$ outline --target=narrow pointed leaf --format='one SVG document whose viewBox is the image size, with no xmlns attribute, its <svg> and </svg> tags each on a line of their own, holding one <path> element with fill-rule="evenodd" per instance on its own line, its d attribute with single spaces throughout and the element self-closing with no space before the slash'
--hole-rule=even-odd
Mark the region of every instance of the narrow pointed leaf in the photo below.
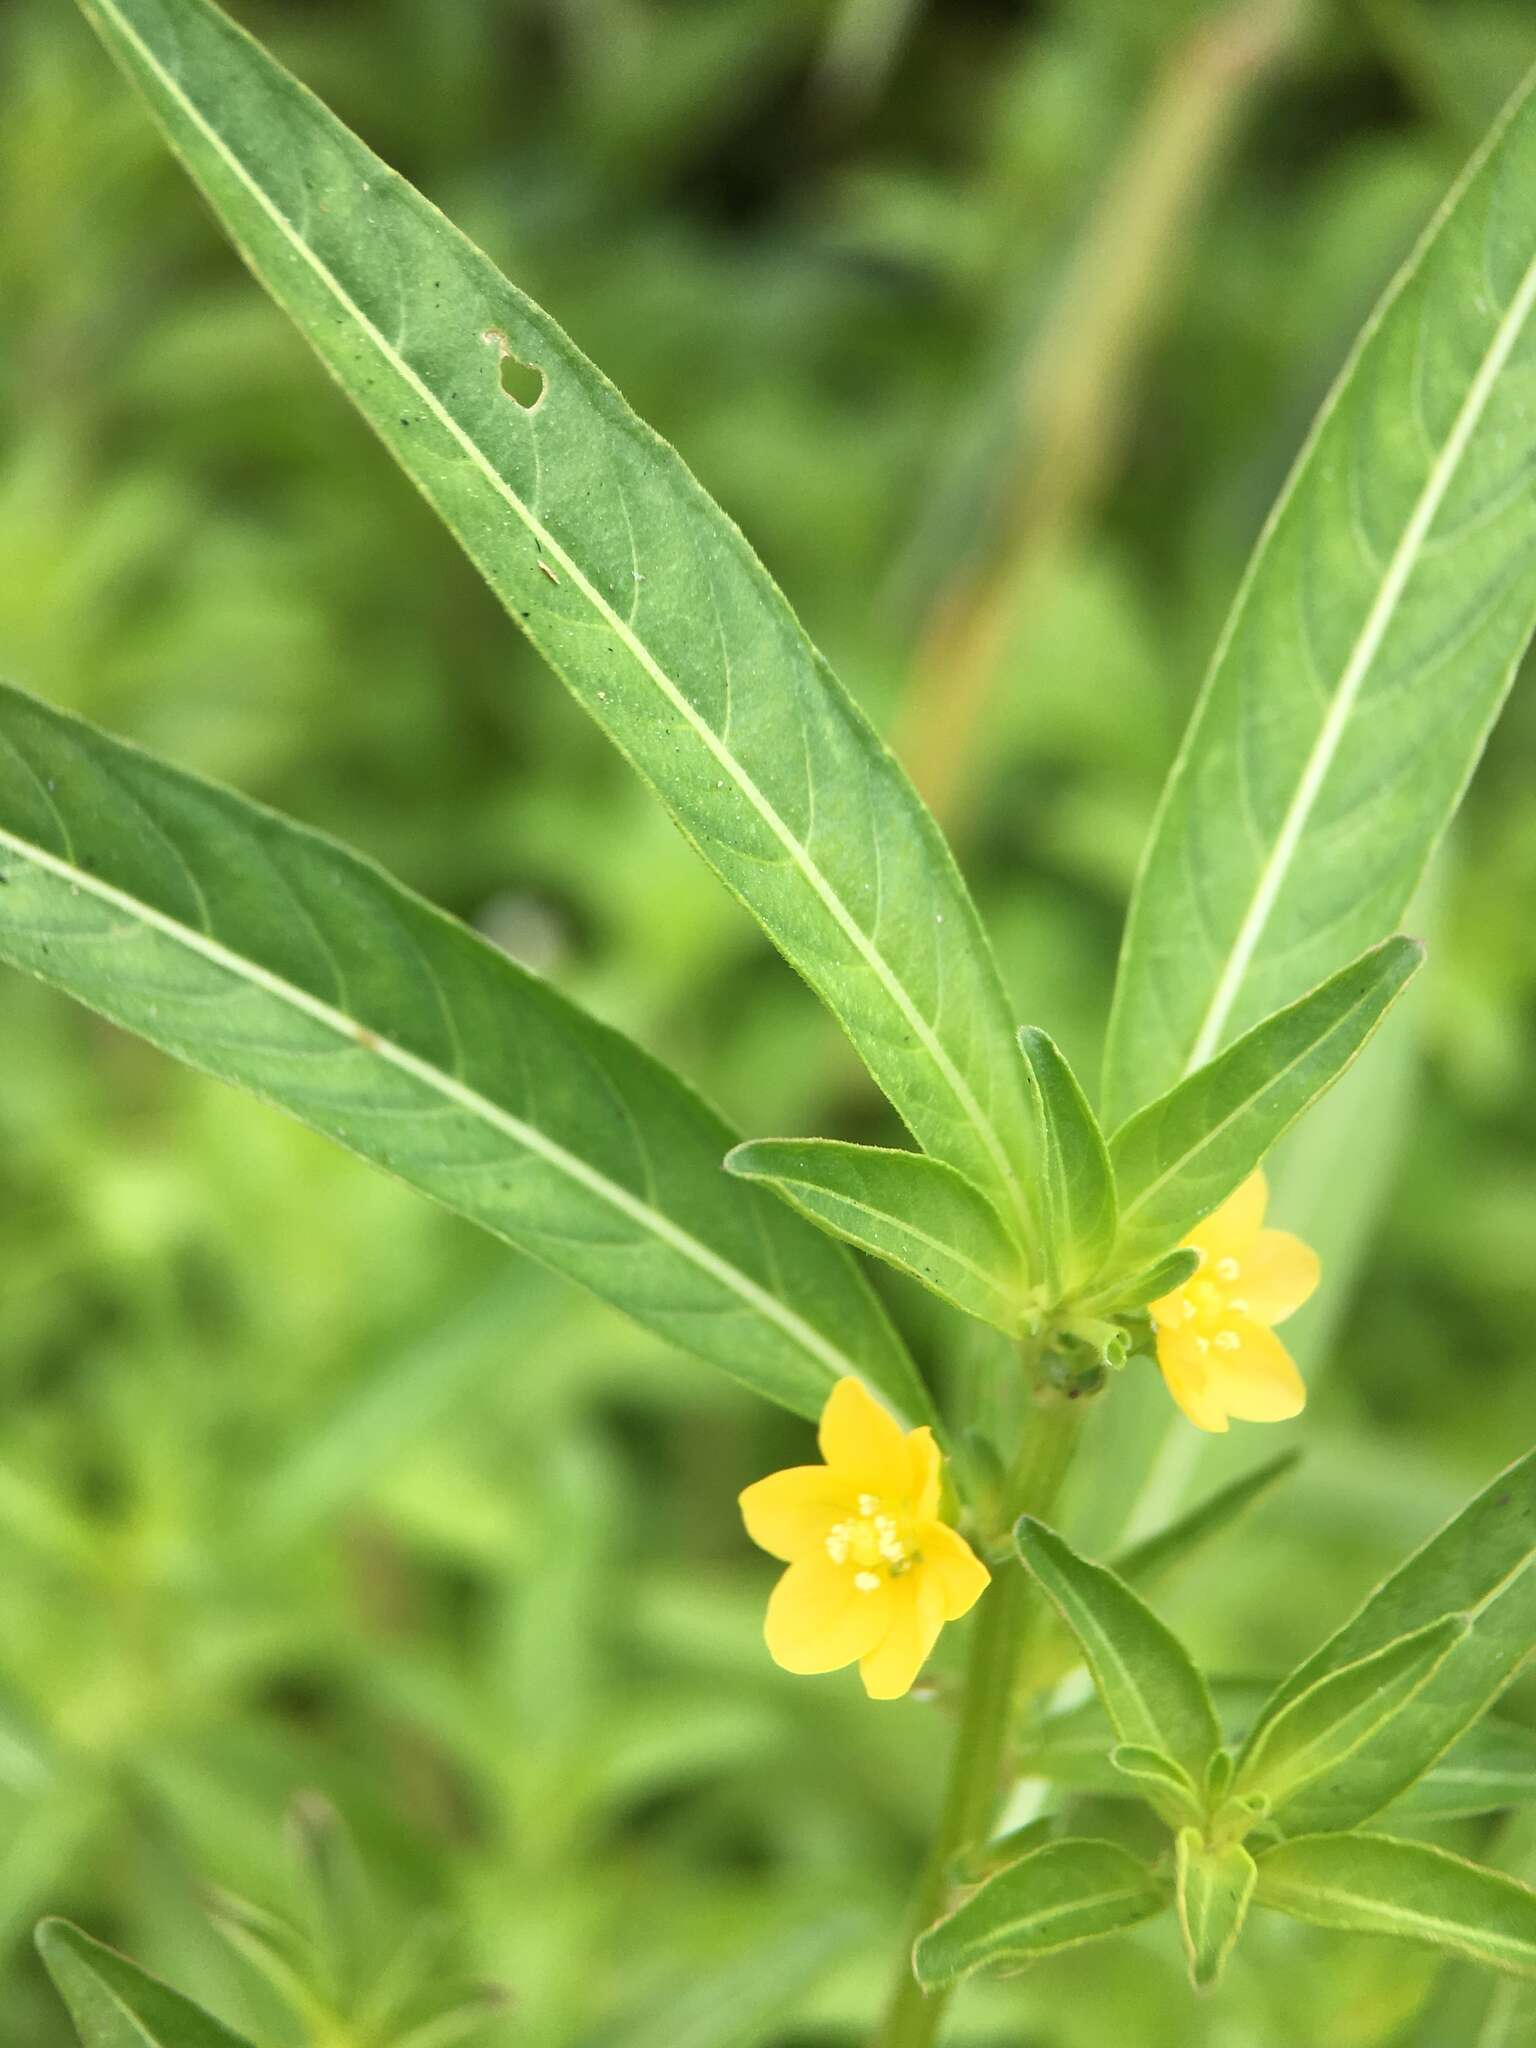
<svg viewBox="0 0 1536 2048">
<path fill-rule="evenodd" d="M 839 1247 L 762 1191 L 729 1180 L 718 1164 L 733 1134 L 666 1069 L 362 859 L 230 792 L 177 771 L 0 685 L 0 958 L 40 976 L 190 1064 L 272 1102 L 602 1296 L 658 1332 L 799 1412 L 815 1416 L 840 1375 L 862 1376 L 907 1419 L 928 1413 L 921 1383 L 863 1279 Z"/>
<path fill-rule="evenodd" d="M 1350 1066 L 1422 959 L 1422 947 L 1409 939 L 1395 938 L 1376 947 L 1289 1008 L 1265 1020 L 1225 1052 L 1138 1114 L 1116 1134 L 1110 1147 L 1122 1204 L 1115 1260 L 1131 1268 L 1171 1247 L 1247 1178 L 1282 1133 Z"/>
<path fill-rule="evenodd" d="M 1277 1712 L 1261 1714 L 1241 1759 L 1236 1782 L 1237 1793 L 1263 1792 L 1276 1812 L 1305 1787 L 1324 1776 L 1347 1791 L 1349 1760 L 1368 1743 L 1386 1735 L 1396 1717 L 1412 1702 L 1470 1631 L 1470 1623 L 1460 1615 L 1447 1616 L 1321 1678 Z"/>
<path fill-rule="evenodd" d="M 1207 1848 L 1198 1829 L 1183 1828 L 1176 1842 L 1177 1907 L 1192 1982 L 1199 1990 L 1211 1987 L 1219 1978 L 1241 1932 L 1258 1876 L 1253 1859 L 1242 1843 L 1232 1842 L 1218 1848 Z"/>
<path fill-rule="evenodd" d="M 1199 1784 L 1221 1737 L 1206 1685 L 1178 1639 L 1126 1585 L 1105 1567 L 1080 1558 L 1056 1532 L 1028 1515 L 1017 1524 L 1016 1541 L 1021 1556 L 1077 1638 L 1120 1742 L 1166 1753 Z"/>
<path fill-rule="evenodd" d="M 1467 781 L 1536 622 L 1536 496 L 1528 486 L 1536 451 L 1536 109 L 1526 89 L 1497 126 L 1363 333 L 1260 540 L 1163 799 L 1133 900 L 1108 1043 L 1104 1111 L 1114 1125 L 1395 927 Z"/>
<path fill-rule="evenodd" d="M 1351 1760 L 1346 1781 L 1321 1781 L 1294 1798 L 1279 1824 L 1296 1835 L 1356 1826 L 1396 1798 L 1425 1773 L 1486 1710 L 1536 1646 L 1536 1451 L 1501 1474 L 1370 1597 L 1356 1616 L 1290 1677 L 1271 1704 L 1276 1713 L 1319 1681 L 1447 1613 L 1465 1614 L 1471 1630 L 1399 1714 L 1383 1739 L 1367 1743 Z"/>
<path fill-rule="evenodd" d="M 1214 1539 L 1226 1533 L 1253 1504 L 1292 1472 L 1299 1462 L 1301 1451 L 1291 1447 L 1234 1479 L 1174 1521 L 1110 1560 L 1110 1569 L 1133 1587 L 1155 1582 Z"/>
<path fill-rule="evenodd" d="M 1118 1846 L 1105 1841 L 1067 1840 L 1036 1849 L 985 1883 L 957 1909 L 918 1938 L 914 1953 L 915 1972 L 926 1989 L 936 1989 L 991 1966 L 1011 1966 L 1134 1926 L 1164 1910 L 1167 1899 L 1145 1867 Z"/>
<path fill-rule="evenodd" d="M 733 1175 L 767 1185 L 827 1231 L 897 1266 L 968 1313 L 1013 1333 L 1018 1331 L 1026 1278 L 1020 1253 L 986 1198 L 957 1171 L 921 1154 L 814 1139 L 749 1141 L 736 1147 L 724 1162 Z"/>
<path fill-rule="evenodd" d="M 1516 1880 L 1427 1845 L 1374 1834 L 1339 1833 L 1295 1838 L 1265 1853 L 1258 1861 L 1257 1902 L 1313 1924 L 1346 1931 L 1385 1934 L 1428 1945 L 1519 1976 L 1536 1977 L 1536 1891 Z"/>
<path fill-rule="evenodd" d="M 946 844 L 906 778 L 835 680 L 737 529 L 563 333 L 442 216 L 207 0 L 81 0 L 85 15 L 138 89 L 253 272 L 282 306 L 547 660 L 670 808 L 685 833 L 834 1012 L 921 1144 L 979 1181 L 1023 1232 L 1019 1170 L 1032 1158 L 1033 1126 L 1000 977 Z M 531 406 L 502 389 L 503 356 L 530 367 L 543 382 Z"/>
<path fill-rule="evenodd" d="M 1124 1278 L 1116 1278 L 1094 1289 L 1083 1304 L 1084 1313 L 1128 1314 L 1177 1290 L 1197 1270 L 1200 1260 L 1199 1252 L 1191 1247 L 1177 1247 Z"/>
<path fill-rule="evenodd" d="M 49 1973 L 69 2009 L 83 2048 L 250 2048 L 247 2042 L 197 2005 L 126 1958 L 61 1919 L 45 1920 L 37 1930 L 37 1945 Z"/>
<path fill-rule="evenodd" d="M 1406 1824 L 1471 1816 L 1513 1807 L 1536 1808 L 1536 1731 L 1486 1716 L 1468 1729 L 1437 1763 L 1389 1806 L 1389 1819 Z"/>
<path fill-rule="evenodd" d="M 1102 1266 L 1115 1241 L 1117 1218 L 1116 1186 L 1104 1137 L 1075 1075 L 1050 1036 L 1036 1027 L 1023 1027 L 1018 1035 L 1041 1127 L 1040 1222 L 1054 1256 L 1055 1276 L 1061 1291 L 1069 1293 L 1088 1284 Z"/>
</svg>

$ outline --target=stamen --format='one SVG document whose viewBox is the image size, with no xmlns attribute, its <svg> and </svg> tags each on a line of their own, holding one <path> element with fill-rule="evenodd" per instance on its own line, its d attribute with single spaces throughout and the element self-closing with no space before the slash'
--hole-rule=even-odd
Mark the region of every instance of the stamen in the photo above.
<svg viewBox="0 0 1536 2048">
<path fill-rule="evenodd" d="M 1224 1282 L 1230 1284 L 1239 1278 L 1241 1270 L 1240 1264 L 1234 1257 L 1226 1256 L 1218 1261 L 1215 1268 L 1216 1276 Z"/>
<path fill-rule="evenodd" d="M 846 1563 L 850 1553 L 851 1532 L 848 1524 L 844 1522 L 834 1526 L 828 1533 L 825 1539 L 825 1547 L 830 1560 L 839 1566 Z"/>
<path fill-rule="evenodd" d="M 1197 1352 L 1203 1356 L 1209 1351 L 1211 1341 L 1202 1335 L 1195 1335 L 1194 1342 Z"/>
<path fill-rule="evenodd" d="M 880 1582 L 878 1574 L 872 1571 L 859 1571 L 855 1576 L 854 1581 L 855 1588 L 862 1593 L 869 1593 L 878 1589 Z"/>
<path fill-rule="evenodd" d="M 1249 1314 L 1249 1304 L 1246 1298 L 1234 1297 L 1229 1297 L 1228 1306 L 1231 1312 L 1241 1314 Z"/>
<path fill-rule="evenodd" d="M 1213 1341 L 1220 1350 L 1231 1352 L 1240 1348 L 1240 1337 L 1237 1333 L 1229 1329 L 1223 1329 L 1216 1334 Z"/>
<path fill-rule="evenodd" d="M 875 1495 L 868 1493 L 863 1493 L 858 1496 L 857 1506 L 860 1516 L 867 1518 L 873 1517 L 877 1512 L 880 1506 L 879 1498 Z"/>
</svg>

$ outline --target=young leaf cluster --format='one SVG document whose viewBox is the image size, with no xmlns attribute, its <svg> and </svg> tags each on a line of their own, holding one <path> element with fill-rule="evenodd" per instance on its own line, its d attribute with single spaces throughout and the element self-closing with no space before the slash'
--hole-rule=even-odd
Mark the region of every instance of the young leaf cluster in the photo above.
<svg viewBox="0 0 1536 2048">
<path fill-rule="evenodd" d="M 1026 1516 L 1015 1532 L 1020 1560 L 1070 1631 L 1115 1740 L 1053 1755 L 1049 1733 L 1028 1760 L 1029 1769 L 1135 1794 L 1171 1831 L 1170 1853 L 1148 1865 L 1109 1841 L 1035 1838 L 1018 1859 L 982 1882 L 916 1944 L 916 1970 L 930 1986 L 1127 1928 L 1172 1904 L 1178 1913 L 1192 1981 L 1203 1990 L 1219 1978 L 1253 1904 L 1336 1929 L 1393 1934 L 1520 1975 L 1536 1977 L 1536 1892 L 1504 1874 L 1366 1825 L 1432 1777 L 1440 1760 L 1477 1756 L 1478 1724 L 1536 1643 L 1536 1452 L 1493 1481 L 1366 1601 L 1359 1614 L 1245 1714 L 1246 1728 L 1228 1744 L 1210 1687 L 1182 1645 L 1120 1573 L 1080 1557 L 1056 1532 Z M 1490 1773 L 1482 1800 L 1493 1807 L 1511 1792 Z M 1534 1756 L 1516 1742 L 1526 1774 L 1515 1782 L 1528 1797 Z"/>
</svg>

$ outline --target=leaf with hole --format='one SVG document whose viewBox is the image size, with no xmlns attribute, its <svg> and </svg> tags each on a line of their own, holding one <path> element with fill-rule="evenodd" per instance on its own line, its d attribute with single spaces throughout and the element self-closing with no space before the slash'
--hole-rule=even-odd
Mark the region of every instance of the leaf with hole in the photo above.
<svg viewBox="0 0 1536 2048">
<path fill-rule="evenodd" d="M 250 2048 L 247 2042 L 190 2000 L 118 1953 L 61 1919 L 46 1920 L 37 1928 L 37 1946 L 52 1979 L 70 2012 L 83 2048 Z"/>
<path fill-rule="evenodd" d="M 1020 1326 L 1026 1279 L 1019 1250 L 985 1197 L 957 1171 L 921 1154 L 816 1139 L 747 1141 L 728 1154 L 725 1163 L 731 1174 L 768 1186 L 825 1230 L 893 1264 L 968 1313 L 1015 1335 Z"/>
<path fill-rule="evenodd" d="M 1463 791 L 1536 623 L 1536 411 L 1536 105 L 1526 87 L 1457 185 L 1350 356 L 1256 549 L 1164 796 L 1132 902 L 1107 1047 L 1104 1114 L 1113 1127 L 1394 928 Z"/>
<path fill-rule="evenodd" d="M 1105 1567 L 1080 1558 L 1060 1536 L 1031 1516 L 1019 1521 L 1015 1540 L 1021 1557 L 1077 1638 L 1120 1743 L 1165 1753 L 1199 1784 L 1221 1739 L 1208 1689 L 1182 1645 L 1135 1593 Z"/>
<path fill-rule="evenodd" d="M 1423 949 L 1412 941 L 1396 937 L 1370 951 L 1291 1007 L 1263 1021 L 1229 1049 L 1134 1117 L 1115 1134 L 1110 1147 L 1121 1203 L 1115 1262 L 1133 1269 L 1170 1248 L 1246 1180 L 1280 1136 L 1352 1063 L 1420 963 Z"/>
<path fill-rule="evenodd" d="M 1168 1901 L 1149 1871 L 1123 1849 L 1107 1841 L 1069 1839 L 1037 1848 L 985 1883 L 956 1909 L 917 1939 L 913 1963 L 920 1983 L 931 1991 L 990 1967 L 1009 1967 L 1132 1927 L 1162 1911 Z"/>
<path fill-rule="evenodd" d="M 914 1423 L 930 1414 L 916 1371 L 849 1256 L 778 1201 L 720 1171 L 733 1134 L 678 1079 L 618 1034 L 599 1025 L 483 940 L 395 884 L 371 863 L 235 794 L 182 773 L 0 685 L 0 959 L 34 973 L 184 1061 L 276 1104 L 772 1398 L 814 1417 L 839 1377 L 860 1376 Z"/>
<path fill-rule="evenodd" d="M 231 238 L 544 656 L 670 809 L 684 832 L 833 1011 L 923 1148 L 957 1167 L 993 1197 L 1023 1243 L 1031 1237 L 1020 1176 L 1034 1160 L 1034 1128 L 1005 994 L 979 921 L 943 838 L 902 772 L 833 677 L 737 529 L 557 326 L 459 232 L 207 0 L 80 0 L 84 13 L 148 104 Z M 502 388 L 509 357 L 544 379 L 532 406 Z"/>
<path fill-rule="evenodd" d="M 1315 1925 L 1343 1931 L 1385 1934 L 1425 1945 L 1527 1978 L 1536 1978 L 1536 1891 L 1516 1880 L 1429 1845 L 1372 1834 L 1342 1833 L 1294 1838 L 1258 1858 L 1257 1902 Z"/>
</svg>

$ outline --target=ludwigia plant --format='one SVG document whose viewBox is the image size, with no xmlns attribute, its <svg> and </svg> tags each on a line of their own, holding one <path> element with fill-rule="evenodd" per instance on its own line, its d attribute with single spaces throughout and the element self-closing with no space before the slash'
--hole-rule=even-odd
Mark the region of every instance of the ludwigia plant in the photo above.
<svg viewBox="0 0 1536 2048">
<path fill-rule="evenodd" d="M 1488 1711 L 1536 1643 L 1536 1457 L 1512 1464 L 1265 1698 L 1215 1691 L 1140 1593 L 1162 1565 L 1217 1533 L 1289 1460 L 1257 1469 L 1107 1563 L 1088 1560 L 1051 1523 L 1086 1425 L 1132 1377 L 1162 1373 L 1169 1429 L 1213 1432 L 1296 1417 L 1306 1389 L 1275 1328 L 1329 1277 L 1266 1204 L 1265 1155 L 1358 1058 L 1421 960 L 1397 928 L 1456 805 L 1536 621 L 1536 101 L 1519 96 L 1450 195 L 1344 369 L 1257 548 L 1166 787 L 1126 926 L 1102 1083 L 1092 1095 L 1048 1035 L 1013 1015 L 977 912 L 938 827 L 732 523 L 548 316 L 208 0 L 82 0 L 83 9 L 245 259 L 546 659 L 839 1024 L 911 1134 L 911 1150 L 731 1131 L 682 1078 L 349 849 L 20 693 L 0 691 L 0 955 L 183 1060 L 273 1103 L 820 1428 L 819 1455 L 746 1489 L 746 1533 L 785 1565 L 768 1601 L 765 1657 L 796 1673 L 858 1665 L 873 1715 L 917 1684 L 947 1624 L 969 1635 L 953 1704 L 952 1763 L 875 2039 L 891 2048 L 931 2041 L 957 1982 L 1176 1914 L 1194 1984 L 1214 1986 L 1253 1911 L 1433 1946 L 1501 1972 L 1536 1976 L 1536 1891 L 1378 1821 L 1483 1755 Z M 43 1947 L 91 2048 L 234 2039 L 140 1970 L 53 1923 Z M 1003 1339 L 993 1376 L 927 1385 L 860 1261 L 882 1259 Z M 1060 1788 L 1022 1828 L 1004 1828 L 1004 1795 L 1022 1772 Z M 1092 1677 L 1096 1707 L 1057 1690 L 1076 1668 Z M 1074 1825 L 1074 1787 L 1097 1799 L 1092 1834 Z"/>
</svg>

